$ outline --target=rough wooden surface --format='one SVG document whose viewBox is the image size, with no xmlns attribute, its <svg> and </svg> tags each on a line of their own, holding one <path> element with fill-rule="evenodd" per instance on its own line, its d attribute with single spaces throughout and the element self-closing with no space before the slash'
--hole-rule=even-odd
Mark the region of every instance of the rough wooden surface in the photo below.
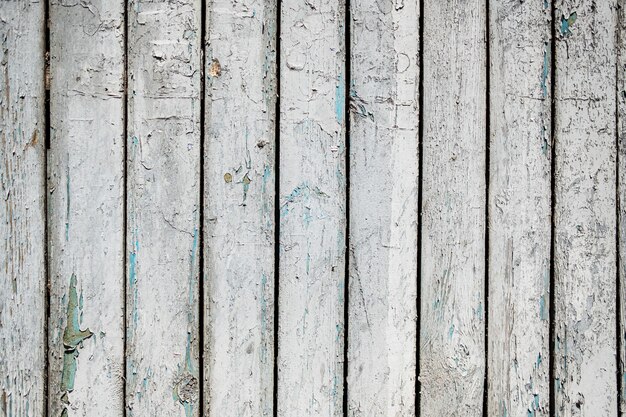
<svg viewBox="0 0 626 417">
<path fill-rule="evenodd" d="M 201 1 L 197 0 L 151 2 L 135 0 L 129 3 L 128 52 L 129 80 L 128 131 L 127 324 L 127 407 L 130 416 L 199 416 L 198 318 L 199 254 L 200 147 Z"/>
<path fill-rule="evenodd" d="M 205 380 L 206 415 L 218 417 L 229 415 L 257 417 L 273 416 L 274 338 L 274 238 L 276 71 L 276 2 L 272 0 L 260 1 L 213 0 L 207 4 L 206 82 L 205 194 L 205 313 Z"/>
<path fill-rule="evenodd" d="M 485 276 L 486 150 L 486 5 L 484 0 L 476 0 L 450 3 L 436 0 L 426 0 L 424 4 L 423 75 L 424 79 L 423 102 L 423 194 L 422 219 L 420 372 L 421 392 L 421 415 L 428 416 L 482 416 L 485 363 L 485 319 L 484 280 Z"/>
<path fill-rule="evenodd" d="M 618 201 L 618 239 L 619 267 L 618 274 L 620 309 L 618 313 L 619 326 L 617 336 L 620 349 L 618 353 L 618 388 L 621 401 L 619 405 L 621 415 L 626 415 L 626 301 L 626 178 L 626 0 L 618 0 L 617 69 L 618 67 L 616 97 L 618 108 L 618 122 L 617 126 L 618 142 Z"/>
<path fill-rule="evenodd" d="M 418 147 L 419 27 L 419 2 L 415 0 L 382 3 L 372 0 L 351 1 L 351 35 L 350 146 L 350 252 L 348 362 L 348 416 L 407 416 L 415 414 L 417 290 Z"/>
<path fill-rule="evenodd" d="M 51 1 L 50 6 L 51 147 L 48 152 L 50 300 L 49 337 L 49 415 L 81 416 L 88 415 L 123 416 L 124 340 L 124 138 L 124 2 L 103 0 L 86 4 L 64 1 Z"/>
<path fill-rule="evenodd" d="M 616 345 L 616 133 L 615 97 L 616 81 L 615 35 L 617 19 L 616 1 L 570 0 L 557 2 L 556 26 L 555 123 L 556 168 L 555 177 L 555 338 L 555 413 L 561 417 L 584 415 L 617 416 Z"/>
<path fill-rule="evenodd" d="M 16 2 L 2 1 L 0 5 L 0 416 L 43 416 L 45 411 L 44 391 L 45 375 L 45 210 L 45 185 L 44 48 L 44 3 L 27 1 Z"/>
<path fill-rule="evenodd" d="M 315 0 L 307 2 L 285 0 L 281 6 L 281 24 L 280 175 L 279 319 L 278 340 L 278 388 L 277 409 L 279 417 L 308 416 L 342 416 L 343 389 L 346 193 L 345 150 L 345 67 L 344 33 L 345 11 L 343 2 Z"/>
<path fill-rule="evenodd" d="M 490 0 L 490 90 L 489 243 L 488 416 L 548 416 L 550 404 L 549 363 L 549 327 L 551 219 L 551 8 L 547 2 L 506 2 Z"/>
</svg>

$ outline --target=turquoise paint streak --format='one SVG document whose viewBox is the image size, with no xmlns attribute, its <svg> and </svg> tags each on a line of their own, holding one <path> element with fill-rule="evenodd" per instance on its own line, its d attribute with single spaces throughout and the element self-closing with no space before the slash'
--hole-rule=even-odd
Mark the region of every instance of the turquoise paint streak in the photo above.
<svg viewBox="0 0 626 417">
<path fill-rule="evenodd" d="M 336 118 L 338 123 L 341 124 L 343 123 L 344 110 L 345 104 L 345 85 L 343 81 L 343 75 L 338 76 L 338 83 L 336 87 L 335 107 L 336 113 Z"/>
</svg>

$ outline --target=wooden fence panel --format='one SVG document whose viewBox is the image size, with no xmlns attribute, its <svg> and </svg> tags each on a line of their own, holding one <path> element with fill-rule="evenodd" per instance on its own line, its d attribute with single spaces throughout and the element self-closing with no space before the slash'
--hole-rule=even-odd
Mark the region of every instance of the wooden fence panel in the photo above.
<svg viewBox="0 0 626 417">
<path fill-rule="evenodd" d="M 617 18 L 616 1 L 562 0 L 557 2 L 556 26 L 555 123 L 555 295 L 554 318 L 555 322 L 554 361 L 556 414 L 563 417 L 583 415 L 617 416 L 616 347 L 616 139 L 616 77 L 615 39 Z"/>
<path fill-rule="evenodd" d="M 45 45 L 44 4 L 40 2 L 22 1 L 2 1 L 0 5 L 0 416 L 43 416 L 45 412 L 45 365 L 46 361 L 45 338 L 45 283 L 45 114 L 44 67 Z"/>
<path fill-rule="evenodd" d="M 489 38 L 490 44 L 490 125 L 489 220 L 488 403 L 489 415 L 508 416 L 548 416 L 550 406 L 549 355 L 551 216 L 551 31 L 551 8 L 548 3 L 536 2 L 515 3 L 492 0 L 490 4 Z"/>
<path fill-rule="evenodd" d="M 482 416 L 485 366 L 485 300 L 484 291 L 485 269 L 486 161 L 486 46 L 485 42 L 486 4 L 481 0 L 450 2 L 428 0 L 424 2 L 423 75 L 423 176 L 421 276 L 421 323 L 420 348 L 421 416 L 452 416 L 463 410 L 464 416 Z"/>
<path fill-rule="evenodd" d="M 407 416 L 415 414 L 416 383 L 417 309 L 418 156 L 419 94 L 419 1 L 413 0 L 402 3 L 385 2 L 380 8 L 374 0 L 351 1 L 351 23 L 350 158 L 350 224 L 348 360 L 348 416 Z"/>
<path fill-rule="evenodd" d="M 280 240 L 279 255 L 278 378 L 277 409 L 279 417 L 310 416 L 342 416 L 343 395 L 346 195 L 345 142 L 345 4 L 341 1 L 313 0 L 309 2 L 286 0 L 281 5 L 280 96 Z"/>
<path fill-rule="evenodd" d="M 188 0 L 176 2 L 132 0 L 129 5 L 128 14 L 128 146 L 127 308 L 127 407 L 131 416 L 148 416 L 161 415 L 190 417 L 199 415 L 199 307 L 198 303 L 199 267 L 200 148 L 200 112 L 201 38 L 201 0 Z"/>
<path fill-rule="evenodd" d="M 51 146 L 48 152 L 50 300 L 49 337 L 49 415 L 83 416 L 90 415 L 124 416 L 123 386 L 124 370 L 124 125 L 124 1 L 101 0 L 90 3 L 88 7 L 65 1 L 51 1 L 50 6 Z"/>
<path fill-rule="evenodd" d="M 274 301 L 275 179 L 276 53 L 276 1 L 246 2 L 231 0 L 214 0 L 208 3 L 207 16 L 206 76 L 205 203 L 205 304 L 205 354 L 207 415 L 218 417 L 227 415 L 268 417 L 273 415 L 274 347 Z"/>
</svg>

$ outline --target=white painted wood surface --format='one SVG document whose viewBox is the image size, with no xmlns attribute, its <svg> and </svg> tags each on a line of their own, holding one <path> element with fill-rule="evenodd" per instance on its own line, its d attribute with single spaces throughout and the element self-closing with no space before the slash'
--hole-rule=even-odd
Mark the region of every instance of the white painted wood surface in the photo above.
<svg viewBox="0 0 626 417">
<path fill-rule="evenodd" d="M 214 0 L 207 3 L 206 87 L 204 193 L 206 211 L 204 216 L 205 232 L 205 381 L 206 415 L 218 417 L 229 415 L 256 417 L 273 416 L 274 360 L 274 300 L 275 178 L 276 50 L 276 0 L 257 1 Z"/>
<path fill-rule="evenodd" d="M 128 137 L 127 316 L 127 407 L 129 416 L 148 416 L 161 415 L 190 417 L 199 415 L 199 307 L 198 303 L 199 267 L 200 146 L 201 4 L 199 0 L 175 1 L 130 1 L 128 12 Z"/>
<path fill-rule="evenodd" d="M 50 3 L 50 12 L 51 142 L 48 154 L 48 201 L 50 305 L 49 332 L 49 415 L 79 416 L 90 415 L 122 416 L 124 412 L 123 384 L 124 372 L 124 134 L 124 2 L 103 0 L 81 5 L 73 2 L 55 0 Z"/>
<path fill-rule="evenodd" d="M 618 324 L 617 342 L 620 349 L 618 353 L 618 394 L 620 400 L 619 411 L 623 416 L 626 412 L 626 302 L 626 189 L 626 55 L 626 0 L 618 0 L 617 43 L 617 80 L 616 95 L 618 114 L 617 132 L 618 136 L 617 150 L 618 164 L 617 168 L 618 180 L 618 245 L 617 249 L 619 255 L 618 262 L 619 268 L 618 277 L 620 308 L 617 312 Z"/>
<path fill-rule="evenodd" d="M 551 8 L 548 2 L 506 2 L 491 0 L 489 28 L 490 54 L 490 90 L 489 242 L 488 416 L 548 416 L 550 407 L 549 367 L 550 363 L 549 338 L 550 300 L 551 200 Z"/>
<path fill-rule="evenodd" d="M 278 353 L 278 379 L 277 412 L 279 417 L 310 416 L 342 416 L 343 396 L 346 213 L 345 124 L 345 4 L 340 1 L 313 0 L 308 2 L 286 0 L 281 3 L 280 97 L 280 208 Z"/>
<path fill-rule="evenodd" d="M 446 2 L 428 0 L 424 2 L 423 77 L 423 178 L 421 284 L 420 370 L 421 394 L 421 416 L 453 416 L 461 412 L 466 416 L 482 416 L 485 366 L 485 304 L 484 289 L 485 267 L 486 163 L 486 5 L 484 0 Z"/>
<path fill-rule="evenodd" d="M 44 3 L 27 1 L 16 2 L 0 1 L 0 416 L 43 416 L 45 411 L 45 281 L 45 150 L 44 59 Z"/>
<path fill-rule="evenodd" d="M 556 414 L 562 417 L 585 415 L 617 416 L 616 345 L 616 133 L 616 48 L 615 40 L 617 17 L 616 1 L 564 0 L 557 2 L 556 26 L 555 123 L 555 285 L 555 388 Z"/>
<path fill-rule="evenodd" d="M 400 2 L 379 2 L 372 0 L 356 0 L 351 2 L 351 23 L 350 158 L 350 226 L 348 360 L 348 416 L 407 416 L 415 414 L 416 387 L 417 303 L 418 160 L 419 88 L 419 2 L 415 0 Z"/>
</svg>

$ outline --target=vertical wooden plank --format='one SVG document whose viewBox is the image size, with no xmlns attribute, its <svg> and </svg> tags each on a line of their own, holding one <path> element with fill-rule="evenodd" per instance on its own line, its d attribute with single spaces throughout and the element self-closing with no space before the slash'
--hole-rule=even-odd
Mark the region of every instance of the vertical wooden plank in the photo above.
<svg viewBox="0 0 626 417">
<path fill-rule="evenodd" d="M 617 132 L 618 136 L 618 226 L 618 234 L 619 290 L 620 310 L 617 311 L 619 323 L 617 345 L 621 349 L 618 353 L 618 384 L 620 404 L 620 415 L 626 415 L 626 209 L 626 89 L 626 0 L 618 0 L 618 8 L 617 63 L 618 73 L 616 95 L 618 114 Z"/>
<path fill-rule="evenodd" d="M 556 3 L 556 12 L 555 137 L 556 166 L 555 181 L 555 376 L 556 413 L 560 416 L 588 415 L 617 416 L 616 367 L 616 193 L 616 101 L 616 1 L 561 0 Z"/>
<path fill-rule="evenodd" d="M 184 0 L 179 2 L 131 0 L 128 11 L 128 63 L 129 69 L 128 140 L 127 313 L 127 407 L 131 416 L 199 416 L 198 307 L 199 251 L 200 147 L 200 87 L 201 61 L 200 0 Z"/>
<path fill-rule="evenodd" d="M 207 4 L 206 88 L 205 199 L 206 214 L 204 219 L 206 241 L 205 332 L 205 397 L 208 405 L 206 416 L 273 416 L 274 340 L 274 236 L 276 69 L 276 0 L 260 1 L 214 0 Z"/>
<path fill-rule="evenodd" d="M 341 1 L 312 0 L 307 2 L 286 0 L 281 4 L 280 117 L 280 194 L 279 303 L 277 416 L 341 416 L 343 397 L 343 366 L 346 202 L 345 155 L 345 49 L 344 44 L 345 4 Z"/>
<path fill-rule="evenodd" d="M 45 172 L 44 62 L 45 46 L 44 3 L 31 1 L 0 1 L 0 254 L 0 353 L 0 416 L 43 416 L 45 412 L 44 398 L 45 360 Z"/>
<path fill-rule="evenodd" d="M 420 356 L 421 414 L 427 416 L 451 416 L 462 412 L 466 416 L 482 416 L 485 363 L 484 312 L 486 177 L 486 51 L 485 43 L 486 9 L 485 1 L 442 2 L 437 0 L 426 0 L 424 4 L 423 75 L 424 79 L 423 102 L 423 168 L 421 313 Z"/>
<path fill-rule="evenodd" d="M 406 416 L 415 414 L 417 289 L 418 146 L 419 108 L 419 0 L 401 2 L 365 0 L 351 1 L 351 38 L 350 145 L 350 226 L 348 372 L 348 416 Z"/>
<path fill-rule="evenodd" d="M 549 365 L 549 312 L 551 225 L 551 38 L 551 8 L 549 2 L 530 2 L 516 3 L 490 0 L 490 129 L 489 234 L 489 294 L 488 403 L 489 415 L 508 416 L 548 416 L 550 404 Z"/>
<path fill-rule="evenodd" d="M 122 416 L 124 412 L 123 402 L 124 350 L 124 49 L 124 1 L 95 0 L 87 5 L 55 0 L 50 3 L 51 113 L 51 144 L 48 167 L 49 207 L 50 312 L 49 325 L 49 415 L 79 416 L 92 415 Z"/>
</svg>

